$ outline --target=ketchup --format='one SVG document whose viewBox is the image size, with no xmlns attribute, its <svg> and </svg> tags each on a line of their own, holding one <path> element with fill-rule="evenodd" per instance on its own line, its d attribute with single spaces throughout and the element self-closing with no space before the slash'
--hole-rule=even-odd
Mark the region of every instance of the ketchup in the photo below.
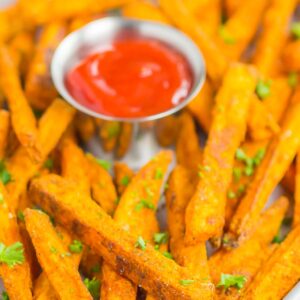
<svg viewBox="0 0 300 300">
<path fill-rule="evenodd" d="M 190 91 L 193 82 L 191 71 L 187 62 L 182 55 L 177 52 L 163 43 L 152 39 L 146 39 L 137 38 L 133 39 L 123 40 L 113 42 L 101 48 L 95 53 L 87 57 L 66 75 L 66 84 L 69 91 L 73 98 L 82 105 L 94 111 L 108 116 L 128 118 L 143 117 L 154 115 L 166 111 L 182 102 L 186 97 Z"/>
</svg>

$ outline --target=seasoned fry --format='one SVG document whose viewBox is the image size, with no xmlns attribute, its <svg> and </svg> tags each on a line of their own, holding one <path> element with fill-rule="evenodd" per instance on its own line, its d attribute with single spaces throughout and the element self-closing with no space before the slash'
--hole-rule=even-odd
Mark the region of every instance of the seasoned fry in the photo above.
<svg viewBox="0 0 300 300">
<path fill-rule="evenodd" d="M 113 214 L 117 205 L 118 201 L 117 193 L 111 176 L 101 165 L 94 157 L 89 154 L 87 157 L 88 169 L 87 176 L 90 182 L 92 190 L 92 198 L 103 208 L 105 212 L 111 215 Z"/>
<path fill-rule="evenodd" d="M 196 97 L 192 100 L 188 106 L 188 108 L 193 115 L 199 123 L 204 131 L 207 133 L 209 130 L 211 124 L 212 118 L 212 112 L 214 104 L 214 94 L 215 92 L 211 83 L 207 78 L 201 90 Z"/>
<path fill-rule="evenodd" d="M 274 68 L 276 64 L 279 59 L 281 52 L 287 37 L 287 27 L 298 2 L 297 0 L 273 0 L 271 4 L 264 17 L 263 24 L 263 30 L 259 38 L 253 60 L 254 64 L 258 67 L 259 71 L 266 76 L 271 76 L 274 72 Z"/>
<path fill-rule="evenodd" d="M 75 110 L 65 103 L 63 100 L 57 99 L 51 105 L 39 121 L 38 141 L 41 146 L 43 159 L 44 161 L 53 148 L 54 149 L 63 133 L 71 121 L 75 113 Z M 17 150 L 7 162 L 7 168 L 13 180 L 8 183 L 6 187 L 7 187 L 9 194 L 10 207 L 14 210 L 18 208 L 18 197 L 24 192 L 29 181 L 39 170 L 43 162 L 37 164 L 32 161 L 25 148 L 21 146 Z"/>
<path fill-rule="evenodd" d="M 298 152 L 296 160 L 296 173 L 294 178 L 295 186 L 295 191 L 294 198 L 295 200 L 293 218 L 293 226 L 295 226 L 299 224 L 300 218 L 300 159 L 299 152 Z"/>
<path fill-rule="evenodd" d="M 108 152 L 112 151 L 115 149 L 121 129 L 121 126 L 119 122 L 113 121 L 103 121 L 99 129 L 99 137 L 101 141 L 103 149 Z"/>
<path fill-rule="evenodd" d="M 300 71 L 300 60 L 299 55 L 297 55 L 300 51 L 300 40 L 295 40 L 297 41 L 290 41 L 284 48 L 282 57 L 283 61 L 283 65 L 286 71 Z"/>
<path fill-rule="evenodd" d="M 89 116 L 82 113 L 77 113 L 77 114 L 75 118 L 75 127 L 79 135 L 81 141 L 85 142 L 85 143 L 89 141 L 93 136 L 94 135 L 96 130 L 95 123 L 92 117 Z"/>
<path fill-rule="evenodd" d="M 44 27 L 39 40 L 37 44 L 33 58 L 29 67 L 25 82 L 25 93 L 32 106 L 38 109 L 46 109 L 58 94 L 54 86 L 53 85 L 50 73 L 50 64 L 54 51 L 67 32 L 67 27 L 65 22 L 53 22 Z"/>
<path fill-rule="evenodd" d="M 59 299 L 87 299 L 91 300 L 92 298 L 88 291 L 81 280 L 79 273 L 74 262 L 66 250 L 62 242 L 56 233 L 50 221 L 48 216 L 40 211 L 27 209 L 25 211 L 25 217 L 26 227 L 32 240 L 37 253 L 37 257 L 53 288 L 59 297 Z"/>
<path fill-rule="evenodd" d="M 185 4 L 183 0 L 160 0 L 159 2 L 161 6 L 165 12 L 176 25 L 188 35 L 191 37 L 201 50 L 204 56 L 207 66 L 207 70 L 209 75 L 212 80 L 216 83 L 220 82 L 221 78 L 224 73 L 226 69 L 228 64 L 227 60 L 223 54 L 219 51 L 217 46 L 202 29 L 196 18 L 193 15 L 188 9 Z"/>
<path fill-rule="evenodd" d="M 267 151 L 266 156 L 258 168 L 253 181 L 245 196 L 241 201 L 233 218 L 230 225 L 230 231 L 233 236 L 241 241 L 250 229 L 251 231 L 265 205 L 271 193 L 284 175 L 299 149 L 300 143 L 299 122 L 300 104 L 296 102 L 289 110 L 283 123 L 282 130 L 273 140 Z"/>
<path fill-rule="evenodd" d="M 3 159 L 5 155 L 6 148 L 8 140 L 8 136 L 10 127 L 10 115 L 8 111 L 4 110 L 0 110 L 0 159 Z"/>
<path fill-rule="evenodd" d="M 136 284 L 141 286 L 159 298 L 176 299 L 208 299 L 205 297 L 211 293 L 211 287 L 205 284 L 201 284 L 197 276 L 188 272 L 185 268 L 179 267 L 176 263 L 162 255 L 149 244 L 144 251 L 134 246 L 138 238 L 123 230 L 113 222 L 111 218 L 105 214 L 103 210 L 88 197 L 76 192 L 76 186 L 55 175 L 49 175 L 46 177 L 34 180 L 30 188 L 32 200 L 40 205 L 55 217 L 56 221 L 71 229 L 89 246 L 97 253 L 101 255 L 107 263 L 120 273 L 131 280 Z M 182 280 L 191 280 L 188 285 L 182 284 Z"/>
<path fill-rule="evenodd" d="M 121 125 L 120 136 L 119 134 L 118 142 L 117 146 L 116 153 L 117 158 L 122 158 L 129 150 L 133 140 L 133 135 L 134 125 L 130 123 L 126 123 L 124 121 Z"/>
<path fill-rule="evenodd" d="M 155 126 L 155 132 L 158 143 L 163 147 L 167 147 L 173 145 L 175 142 L 177 138 L 180 124 L 178 116 L 171 115 L 169 116 L 156 121 Z"/>
<path fill-rule="evenodd" d="M 122 8 L 122 14 L 126 17 L 139 19 L 146 20 L 155 21 L 167 24 L 171 23 L 170 22 L 170 21 L 160 9 L 151 3 L 139 1 L 141 2 L 133 2 L 126 5 Z"/>
<path fill-rule="evenodd" d="M 146 241 L 152 240 L 155 233 L 159 231 L 158 223 L 156 219 L 156 208 L 160 198 L 160 194 L 165 175 L 172 158 L 172 152 L 165 151 L 160 153 L 156 156 L 148 163 L 134 176 L 121 198 L 114 215 L 114 219 L 121 228 L 137 236 L 141 236 Z M 112 269 L 104 266 L 102 275 L 103 284 L 101 294 L 101 299 L 136 299 L 136 293 L 137 287 L 132 285 L 132 283 L 124 278 L 117 278 Z M 115 288 L 115 282 L 118 282 L 118 289 Z"/>
<path fill-rule="evenodd" d="M 202 161 L 202 151 L 200 147 L 200 143 L 193 119 L 192 119 L 191 115 L 186 112 L 180 116 L 180 128 L 176 144 L 176 156 L 178 163 L 189 169 L 192 169 L 196 174 Z"/>
<path fill-rule="evenodd" d="M 292 193 L 294 193 L 295 189 L 295 180 L 296 168 L 294 164 L 292 163 L 286 172 L 282 180 L 281 181 L 282 186 L 289 192 Z"/>
<path fill-rule="evenodd" d="M 37 143 L 37 131 L 36 120 L 32 111 L 23 93 L 17 71 L 16 67 L 14 64 L 7 48 L 3 44 L 0 48 L 0 85 L 8 101 L 10 112 L 11 110 L 11 119 L 14 130 L 20 142 L 30 154 L 34 160 L 40 160 L 40 149 Z"/>
<path fill-rule="evenodd" d="M 115 184 L 118 192 L 119 197 L 120 196 L 122 195 L 132 179 L 134 175 L 134 171 L 128 167 L 125 163 L 120 162 L 116 162 L 114 165 Z"/>
<path fill-rule="evenodd" d="M 282 299 L 286 294 L 298 281 L 300 277 L 299 269 L 298 267 L 300 259 L 300 251 L 299 253 L 300 245 L 300 226 L 298 226 L 290 232 L 285 240 L 279 246 L 272 255 L 263 265 L 256 275 L 252 282 L 242 295 L 244 299 L 258 300 L 261 299 Z"/>
<path fill-rule="evenodd" d="M 242 6 L 245 1 L 237 0 L 225 0 L 224 3 L 225 1 L 224 5 L 225 3 L 225 8 L 227 15 L 231 15 L 235 12 Z"/>
<path fill-rule="evenodd" d="M 254 90 L 256 81 L 252 69 L 245 65 L 239 64 L 235 64 L 229 70 L 224 79 L 223 84 L 216 98 L 216 103 L 212 125 L 204 151 L 199 183 L 196 191 L 188 205 L 186 212 L 186 224 L 185 243 L 192 245 L 200 241 L 205 242 L 208 238 L 220 236 L 225 222 L 225 201 L 227 190 L 230 184 L 235 152 L 237 148 L 244 138 L 246 127 L 246 118 L 250 104 L 251 97 Z"/>
<path fill-rule="evenodd" d="M 0 264 L 0 275 L 3 281 L 5 287 L 11 300 L 31 300 L 32 298 L 31 290 L 32 286 L 30 271 L 29 266 L 27 259 L 23 263 L 14 265 L 13 267 L 9 267 L 9 266 L 3 263 Z M 6 245 L 11 245 L 17 242 L 22 242 L 22 237 L 21 237 L 14 212 L 10 209 L 8 200 L 9 196 L 6 191 L 4 186 L 0 182 L 0 191 L 2 200 L 0 204 L 0 224 L 1 228 L 0 233 L 0 242 Z"/>
</svg>

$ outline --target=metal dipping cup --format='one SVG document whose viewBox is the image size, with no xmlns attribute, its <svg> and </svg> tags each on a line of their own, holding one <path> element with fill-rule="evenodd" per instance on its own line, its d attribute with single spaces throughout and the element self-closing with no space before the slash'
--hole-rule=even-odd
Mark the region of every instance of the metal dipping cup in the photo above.
<svg viewBox="0 0 300 300">
<path fill-rule="evenodd" d="M 54 84 L 61 95 L 67 102 L 80 111 L 93 117 L 104 120 L 131 123 L 133 127 L 133 133 L 131 139 L 131 145 L 126 155 L 120 160 L 128 163 L 131 167 L 136 169 L 140 167 L 159 151 L 160 147 L 156 140 L 154 132 L 155 123 L 178 112 L 190 102 L 199 92 L 204 82 L 206 74 L 204 59 L 199 49 L 190 38 L 183 33 L 172 27 L 162 24 L 156 22 L 144 21 L 119 17 L 107 17 L 91 22 L 80 29 L 69 34 L 59 45 L 54 54 L 51 64 L 51 74 Z M 138 37 L 154 39 L 163 43 L 179 52 L 187 61 L 191 70 L 193 78 L 193 85 L 189 94 L 180 104 L 166 111 L 157 114 L 144 117 L 134 118 L 122 118 L 105 115 L 94 111 L 78 103 L 71 95 L 65 85 L 65 78 L 66 74 L 85 58 L 89 55 L 96 52 L 98 48 L 104 45 L 109 44 L 116 40 L 124 39 L 134 37 Z M 115 160 L 116 156 L 112 153 L 107 153 L 102 149 L 99 139 L 94 138 L 88 144 L 88 150 L 104 159 Z"/>
</svg>

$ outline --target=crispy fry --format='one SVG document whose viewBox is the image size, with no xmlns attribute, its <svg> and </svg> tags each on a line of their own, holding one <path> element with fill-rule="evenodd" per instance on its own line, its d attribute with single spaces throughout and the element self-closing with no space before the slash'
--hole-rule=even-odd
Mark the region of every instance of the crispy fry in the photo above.
<svg viewBox="0 0 300 300">
<path fill-rule="evenodd" d="M 211 286 L 205 284 L 201 284 L 199 278 L 184 268 L 180 267 L 173 261 L 163 256 L 150 245 L 147 245 L 144 251 L 134 246 L 136 242 L 137 237 L 125 231 L 115 224 L 109 216 L 88 197 L 76 192 L 76 186 L 69 182 L 55 175 L 50 175 L 40 179 L 36 179 L 32 184 L 30 190 L 32 199 L 55 217 L 56 221 L 64 225 L 67 229 L 71 229 L 89 246 L 119 273 L 131 280 L 136 284 L 141 286 L 159 298 L 176 299 L 208 299 L 205 297 L 211 293 Z M 184 285 L 179 283 L 186 278 L 193 281 L 188 285 Z"/>
<path fill-rule="evenodd" d="M 297 55 L 300 51 L 300 40 L 295 40 L 297 41 L 291 41 L 284 47 L 282 57 L 283 61 L 283 65 L 286 71 L 300 71 L 300 60 L 299 55 Z"/>
<path fill-rule="evenodd" d="M 230 227 L 230 231 L 236 239 L 242 240 L 249 230 L 251 230 L 256 222 L 271 193 L 284 175 L 299 149 L 300 143 L 299 122 L 300 104 L 298 103 L 290 107 L 290 108 L 283 123 L 282 130 L 273 140 L 268 148 L 266 155 L 264 159 L 258 168 L 252 183 L 245 196 L 241 201 L 231 222 Z"/>
<path fill-rule="evenodd" d="M 3 281 L 5 287 L 11 300 L 31 300 L 32 296 L 31 291 L 32 285 L 29 266 L 27 259 L 22 264 L 18 264 L 11 268 L 7 265 L 2 263 L 0 265 L 0 275 Z M 8 200 L 9 196 L 6 191 L 4 186 L 0 182 L 0 192 L 3 200 L 0 205 L 0 217 L 1 223 L 0 238 L 0 242 L 6 245 L 11 245 L 17 242 L 22 242 L 22 238 L 19 231 L 15 214 L 9 207 L 9 201 Z"/>
<path fill-rule="evenodd" d="M 200 147 L 200 142 L 192 116 L 186 112 L 180 116 L 180 128 L 176 144 L 176 156 L 178 163 L 191 170 L 197 173 L 200 165 L 202 161 L 202 151 Z"/>
<path fill-rule="evenodd" d="M 76 111 L 63 101 L 64 100 L 56 99 L 44 114 L 39 122 L 38 142 L 41 146 L 43 159 L 44 161 L 48 155 L 54 148 L 58 142 L 61 136 L 71 121 Z M 10 205 L 13 209 L 17 209 L 19 196 L 25 191 L 28 181 L 38 172 L 43 162 L 36 164 L 30 158 L 25 148 L 21 146 L 17 150 L 12 157 L 8 160 L 7 165 L 8 170 L 10 173 L 13 180 L 6 185 L 10 196 Z"/>
<path fill-rule="evenodd" d="M 8 111 L 4 110 L 0 110 L 0 158 L 1 160 L 4 158 L 7 144 L 8 140 L 8 136 L 10 127 L 10 115 Z"/>
<path fill-rule="evenodd" d="M 85 143 L 89 141 L 93 136 L 94 135 L 96 130 L 95 123 L 92 117 L 89 116 L 82 113 L 77 113 L 77 114 L 75 118 L 75 127 L 79 135 L 81 141 L 85 142 Z"/>
<path fill-rule="evenodd" d="M 155 126 L 155 132 L 158 143 L 163 147 L 167 147 L 173 145 L 175 142 L 178 135 L 180 122 L 179 123 L 179 118 L 173 115 L 172 115 L 165 117 L 156 121 Z"/>
<path fill-rule="evenodd" d="M 134 124 L 128 123 L 123 122 L 121 125 L 120 136 L 119 134 L 118 142 L 117 146 L 116 153 L 117 158 L 122 158 L 129 150 L 132 143 L 133 137 Z"/>
<path fill-rule="evenodd" d="M 214 104 L 214 94 L 215 92 L 211 83 L 207 78 L 202 88 L 196 97 L 192 100 L 188 106 L 188 108 L 193 115 L 206 133 L 208 132 L 211 124 L 212 118 L 212 111 Z"/>
<path fill-rule="evenodd" d="M 99 137 L 101 141 L 103 149 L 108 152 L 113 151 L 116 146 L 121 129 L 121 125 L 119 122 L 113 121 L 103 121 L 99 129 Z"/>
<path fill-rule="evenodd" d="M 176 25 L 188 35 L 191 37 L 201 50 L 203 54 L 206 61 L 208 73 L 211 79 L 216 83 L 220 82 L 221 78 L 224 73 L 226 69 L 228 64 L 227 60 L 223 54 L 218 50 L 217 46 L 203 30 L 197 20 L 193 15 L 188 9 L 185 4 L 183 0 L 160 0 L 159 2 L 161 6 L 165 12 Z"/>
<path fill-rule="evenodd" d="M 242 4 L 246 1 L 236 0 L 225 0 L 224 3 L 225 1 L 224 5 L 225 3 L 225 8 L 227 15 L 231 15 L 239 9 L 241 5 L 244 5 Z"/>
<path fill-rule="evenodd" d="M 256 33 L 262 17 L 266 7 L 270 0 L 262 0 L 258 1 L 248 0 L 244 0 L 240 5 L 240 6 L 235 13 L 231 15 L 227 22 L 220 28 L 219 33 L 217 37 L 217 42 L 219 46 L 229 59 L 234 60 L 239 59 L 246 49 Z M 255 14 L 248 13 L 255 10 Z"/>
<path fill-rule="evenodd" d="M 296 160 L 296 173 L 294 178 L 295 188 L 295 192 L 294 197 L 295 201 L 294 205 L 293 222 L 293 226 L 297 226 L 299 224 L 300 218 L 300 159 L 299 152 L 298 152 Z"/>
<path fill-rule="evenodd" d="M 120 162 L 116 162 L 114 165 L 114 170 L 116 189 L 117 187 L 118 195 L 120 196 L 122 195 L 129 184 L 134 175 L 134 171 L 128 167 L 125 163 Z"/>
<path fill-rule="evenodd" d="M 37 253 L 38 259 L 53 288 L 59 297 L 59 299 L 87 299 L 91 300 L 92 298 L 88 291 L 82 282 L 75 263 L 66 250 L 62 242 L 56 233 L 50 221 L 48 216 L 40 211 L 27 209 L 25 211 L 25 217 L 26 227 L 30 235 Z"/>
<path fill-rule="evenodd" d="M 118 199 L 116 190 L 111 176 L 97 161 L 94 157 L 89 154 L 88 156 L 87 154 L 88 171 L 87 175 L 90 181 L 92 189 L 92 198 L 103 208 L 105 212 L 111 215 L 113 214 L 117 205 Z"/>
<path fill-rule="evenodd" d="M 212 125 L 204 151 L 200 179 L 197 189 L 188 206 L 186 212 L 186 224 L 185 243 L 192 245 L 200 241 L 205 242 L 208 238 L 220 236 L 225 222 L 225 201 L 227 190 L 230 184 L 235 152 L 237 148 L 244 138 L 246 127 L 246 119 L 252 94 L 255 88 L 256 81 L 252 69 L 245 65 L 239 64 L 235 64 L 229 70 L 224 79 L 223 84 L 216 98 L 216 103 Z"/>
<path fill-rule="evenodd" d="M 155 210 L 159 201 L 162 184 L 172 158 L 171 152 L 166 151 L 160 153 L 148 163 L 134 176 L 121 198 L 114 215 L 114 219 L 124 230 L 129 231 L 134 235 L 138 235 L 147 241 L 151 241 L 155 232 L 158 232 L 158 223 L 156 219 L 156 215 Z M 108 299 L 136 299 L 136 293 L 137 287 L 123 277 L 117 278 L 114 270 L 112 270 L 110 266 L 107 267 L 103 266 L 103 284 L 101 292 L 101 297 L 103 300 Z M 142 204 L 147 202 L 148 206 L 142 206 Z M 115 285 L 117 281 L 118 288 L 116 290 Z"/>
<path fill-rule="evenodd" d="M 36 120 L 32 111 L 23 93 L 17 71 L 16 67 L 13 62 L 8 50 L 3 44 L 0 48 L 0 81 L 1 87 L 8 101 L 9 107 L 11 114 L 12 125 L 15 132 L 20 142 L 30 154 L 34 160 L 40 160 L 40 149 L 37 143 L 37 131 Z"/>
<path fill-rule="evenodd" d="M 274 68 L 276 64 L 279 59 L 281 52 L 287 37 L 287 27 L 289 23 L 291 17 L 296 7 L 298 0 L 274 0 L 271 4 L 264 17 L 263 24 L 263 30 L 260 36 L 258 41 L 256 51 L 253 60 L 254 64 L 258 67 L 259 71 L 266 76 L 271 76 L 274 72 Z"/>
<path fill-rule="evenodd" d="M 290 232 L 285 240 L 279 246 L 272 255 L 263 265 L 256 275 L 252 282 L 242 295 L 243 299 L 251 300 L 268 299 L 282 299 L 286 294 L 298 281 L 300 277 L 299 269 L 298 267 L 300 259 L 300 226 L 298 226 Z"/>
<path fill-rule="evenodd" d="M 50 73 L 50 65 L 53 53 L 61 40 L 63 39 L 67 32 L 67 27 L 65 22 L 53 22 L 44 27 L 39 40 L 37 44 L 33 58 L 29 67 L 25 82 L 25 93 L 32 106 L 38 109 L 46 109 L 58 94 L 54 86 L 53 85 Z"/>
<path fill-rule="evenodd" d="M 292 193 L 294 193 L 295 189 L 295 180 L 296 168 L 294 163 L 292 163 L 286 172 L 282 180 L 281 181 L 282 186 L 289 192 Z"/>
<path fill-rule="evenodd" d="M 159 8 L 152 4 L 147 2 L 133 2 L 126 5 L 122 8 L 122 14 L 126 17 L 139 19 L 146 20 L 155 21 L 167 24 L 171 23 L 170 22 L 170 21 L 166 16 Z"/>
</svg>

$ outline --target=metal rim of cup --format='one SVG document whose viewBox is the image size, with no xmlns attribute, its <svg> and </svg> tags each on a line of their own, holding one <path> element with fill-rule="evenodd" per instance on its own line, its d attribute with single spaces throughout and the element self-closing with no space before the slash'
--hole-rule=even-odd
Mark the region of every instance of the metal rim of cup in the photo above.
<svg viewBox="0 0 300 300">
<path fill-rule="evenodd" d="M 80 111 L 91 116 L 105 120 L 111 121 L 130 122 L 144 122 L 156 120 L 174 114 L 184 107 L 198 94 L 204 83 L 206 75 L 205 63 L 202 54 L 199 49 L 190 38 L 180 31 L 173 27 L 156 22 L 131 19 L 120 17 L 106 17 L 89 23 L 83 27 L 71 33 L 64 38 L 57 48 L 53 56 L 51 64 L 51 74 L 52 80 L 56 88 L 61 95 L 67 102 Z M 66 87 L 64 81 L 66 73 L 89 54 L 93 52 L 100 45 L 101 39 L 107 43 L 114 41 L 117 35 L 129 33 L 130 32 L 142 37 L 155 39 L 162 42 L 171 47 L 183 55 L 187 61 L 191 69 L 193 76 L 193 86 L 188 96 L 179 104 L 166 111 L 149 116 L 133 118 L 116 117 L 102 114 L 94 111 L 82 105 L 71 96 Z"/>
</svg>

